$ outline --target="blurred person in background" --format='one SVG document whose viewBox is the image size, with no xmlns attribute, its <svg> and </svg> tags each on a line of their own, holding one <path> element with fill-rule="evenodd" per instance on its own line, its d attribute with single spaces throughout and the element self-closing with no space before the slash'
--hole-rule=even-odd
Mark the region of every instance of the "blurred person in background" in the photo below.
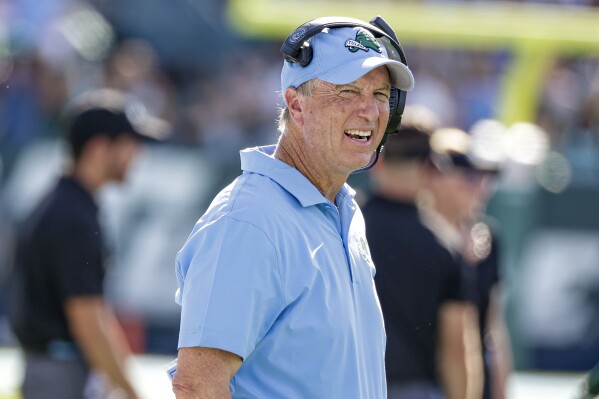
<svg viewBox="0 0 599 399">
<path fill-rule="evenodd" d="M 486 203 L 493 191 L 494 183 L 499 172 L 499 163 L 485 158 L 476 152 L 472 136 L 461 130 L 452 128 L 438 129 L 431 137 L 431 159 L 436 169 L 429 184 L 430 202 L 423 209 L 423 221 L 435 234 L 441 243 L 460 260 L 464 277 L 464 290 L 465 298 L 476 306 L 477 312 L 478 331 L 481 345 L 481 359 L 484 374 L 483 399 L 506 399 L 507 380 L 511 369 L 511 351 L 500 300 L 499 251 L 496 234 L 492 230 L 490 220 L 483 215 Z M 481 123 L 477 128 L 475 123 L 474 129 L 485 129 Z"/>
<path fill-rule="evenodd" d="M 420 194 L 426 189 L 430 174 L 435 173 L 427 161 L 430 155 L 429 137 L 438 124 L 436 115 L 423 106 L 411 106 L 406 109 L 398 135 L 389 137 L 383 151 L 383 158 L 371 171 L 373 192 L 364 207 L 367 236 L 373 260 L 377 270 L 375 281 L 385 321 L 387 336 L 386 367 L 388 382 L 388 395 L 389 399 L 480 398 L 480 378 L 469 352 L 477 350 L 474 310 L 463 298 L 463 280 L 459 264 L 449 250 L 439 243 L 435 235 L 421 221 L 417 204 Z"/>
<path fill-rule="evenodd" d="M 374 38 L 382 32 L 364 22 L 335 28 L 314 20 L 312 32 L 302 25 L 286 41 L 287 45 L 296 43 L 297 47 L 283 53 L 293 57 L 311 54 L 313 59 L 302 66 L 298 58 L 285 60 L 280 78 L 285 105 L 279 120 L 281 135 L 277 144 L 240 151 L 243 174 L 216 197 L 177 256 L 176 271 L 179 284 L 176 299 L 182 308 L 177 369 L 172 380 L 176 398 L 384 398 L 386 394 L 384 363 L 385 331 L 373 280 L 375 272 L 366 241 L 362 214 L 346 181 L 351 173 L 370 164 L 386 132 L 397 128 L 397 122 L 389 126 L 391 88 L 410 91 L 415 80 L 407 66 L 396 57 L 389 58 L 387 44 Z M 307 40 L 310 48 L 301 48 Z"/>
<path fill-rule="evenodd" d="M 69 122 L 68 139 L 72 157 L 72 166 L 38 205 L 22 225 L 18 237 L 14 268 L 9 279 L 8 312 L 11 326 L 25 353 L 25 369 L 22 392 L 25 399 L 48 398 L 72 399 L 108 397 L 93 389 L 105 390 L 98 382 L 107 379 L 106 394 L 114 389 L 127 398 L 138 398 L 126 371 L 127 361 L 131 354 L 128 344 L 112 310 L 104 299 L 105 256 L 97 205 L 94 196 L 104 184 L 111 182 L 122 182 L 138 150 L 140 140 L 153 139 L 164 126 L 156 124 L 149 116 L 131 115 L 128 108 L 130 103 L 120 92 L 104 89 L 85 93 L 74 101 L 66 110 L 66 117 Z"/>
<path fill-rule="evenodd" d="M 0 125 L 0 154 L 4 159 L 6 172 L 11 172 L 13 167 L 22 151 L 30 145 L 41 138 L 55 136 L 57 132 L 53 128 L 68 94 L 68 90 L 64 72 L 48 64 L 39 54 L 29 51 L 24 51 L 15 56 L 12 62 L 10 75 L 6 77 L 5 85 L 0 92 L 0 111 L 2 118 Z"/>
<path fill-rule="evenodd" d="M 155 50 L 148 42 L 141 39 L 126 39 L 118 44 L 103 63 L 103 86 L 130 94 L 141 101 L 151 114 L 171 122 L 175 121 L 178 115 L 176 87 L 165 71 L 160 68 L 158 56 Z"/>
</svg>

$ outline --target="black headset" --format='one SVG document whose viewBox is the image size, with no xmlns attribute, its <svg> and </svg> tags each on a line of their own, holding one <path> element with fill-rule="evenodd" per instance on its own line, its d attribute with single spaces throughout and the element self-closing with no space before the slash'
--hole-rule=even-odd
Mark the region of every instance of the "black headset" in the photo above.
<svg viewBox="0 0 599 399">
<path fill-rule="evenodd" d="M 407 66 L 407 61 L 405 55 L 394 31 L 381 16 L 376 16 L 369 24 L 358 19 L 339 17 L 322 17 L 304 23 L 288 36 L 280 50 L 283 54 L 286 61 L 294 63 L 304 67 L 310 63 L 313 55 L 312 48 L 307 40 L 326 28 L 359 27 L 366 29 L 384 46 L 387 52 L 388 58 L 399 61 Z M 371 168 L 376 162 L 389 134 L 394 134 L 398 133 L 406 101 L 407 92 L 392 85 L 389 98 L 389 107 L 390 111 L 388 123 L 382 140 L 376 151 L 374 160 L 365 167 L 355 172 L 360 172 Z"/>
</svg>

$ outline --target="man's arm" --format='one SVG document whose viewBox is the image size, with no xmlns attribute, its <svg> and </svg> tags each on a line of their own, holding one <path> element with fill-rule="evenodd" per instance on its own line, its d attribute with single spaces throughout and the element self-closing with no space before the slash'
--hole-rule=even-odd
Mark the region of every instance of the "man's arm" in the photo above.
<svg viewBox="0 0 599 399">
<path fill-rule="evenodd" d="M 439 337 L 437 358 L 438 362 L 438 369 L 447 399 L 481 398 L 483 379 L 482 372 L 482 360 L 480 350 L 480 341 L 476 325 L 476 309 L 471 305 L 456 301 L 447 303 L 442 306 L 439 313 Z"/>
<path fill-rule="evenodd" d="M 493 363 L 491 367 L 492 379 L 492 399 L 505 399 L 507 396 L 507 389 L 509 376 L 512 370 L 511 344 L 500 302 L 500 296 L 499 285 L 496 283 L 491 292 L 487 327 L 490 337 Z"/>
<path fill-rule="evenodd" d="M 231 399 L 229 383 L 243 362 L 240 357 L 230 352 L 212 348 L 200 347 L 192 347 L 190 348 L 181 348 L 178 353 L 177 369 L 172 382 L 173 391 L 178 399 L 194 399 L 198 398 L 205 399 Z"/>
<path fill-rule="evenodd" d="M 83 296 L 70 298 L 65 305 L 65 310 L 71 333 L 83 352 L 91 367 L 106 374 L 114 386 L 125 392 L 127 399 L 138 399 L 137 395 L 126 375 L 125 368 L 125 360 L 131 354 L 122 331 L 112 311 L 106 304 L 102 297 L 94 296 Z"/>
</svg>

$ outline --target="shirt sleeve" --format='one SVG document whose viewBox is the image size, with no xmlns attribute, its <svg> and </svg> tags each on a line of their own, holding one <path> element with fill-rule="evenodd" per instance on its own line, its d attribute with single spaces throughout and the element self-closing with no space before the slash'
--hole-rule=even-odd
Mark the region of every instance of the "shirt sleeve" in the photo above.
<svg viewBox="0 0 599 399">
<path fill-rule="evenodd" d="M 446 280 L 444 296 L 444 300 L 449 301 L 468 301 L 468 285 L 466 281 L 467 279 L 465 275 L 465 267 L 461 263 L 462 261 L 453 257 L 450 253 L 443 249 L 444 267 L 446 271 Z"/>
<path fill-rule="evenodd" d="M 497 237 L 493 234 L 491 246 L 491 251 L 489 255 L 490 261 L 493 265 L 492 268 L 490 280 L 492 285 L 500 283 L 501 278 L 500 263 L 500 256 L 499 245 Z"/>
<path fill-rule="evenodd" d="M 54 277 L 60 296 L 63 301 L 76 296 L 90 296 L 103 295 L 104 266 L 103 261 L 103 247 L 101 233 L 98 228 L 83 221 L 63 223 L 55 231 L 52 242 L 52 256 L 55 264 Z"/>
<path fill-rule="evenodd" d="M 246 358 L 268 331 L 286 305 L 282 288 L 277 252 L 275 247 L 264 231 L 250 223 L 236 220 L 230 217 L 221 217 L 220 219 L 195 231 L 177 256 L 177 278 L 180 285 L 176 300 L 182 307 L 179 347 L 191 347 L 200 346 L 222 349 Z"/>
</svg>

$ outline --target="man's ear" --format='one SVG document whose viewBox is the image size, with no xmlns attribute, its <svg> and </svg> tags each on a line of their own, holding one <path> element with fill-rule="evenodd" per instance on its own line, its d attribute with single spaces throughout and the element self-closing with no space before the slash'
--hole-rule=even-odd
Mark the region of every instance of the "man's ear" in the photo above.
<svg viewBox="0 0 599 399">
<path fill-rule="evenodd" d="M 296 88 L 290 87 L 286 89 L 284 94 L 287 105 L 291 118 L 297 126 L 303 126 L 303 112 L 302 103 L 298 92 Z"/>
</svg>

